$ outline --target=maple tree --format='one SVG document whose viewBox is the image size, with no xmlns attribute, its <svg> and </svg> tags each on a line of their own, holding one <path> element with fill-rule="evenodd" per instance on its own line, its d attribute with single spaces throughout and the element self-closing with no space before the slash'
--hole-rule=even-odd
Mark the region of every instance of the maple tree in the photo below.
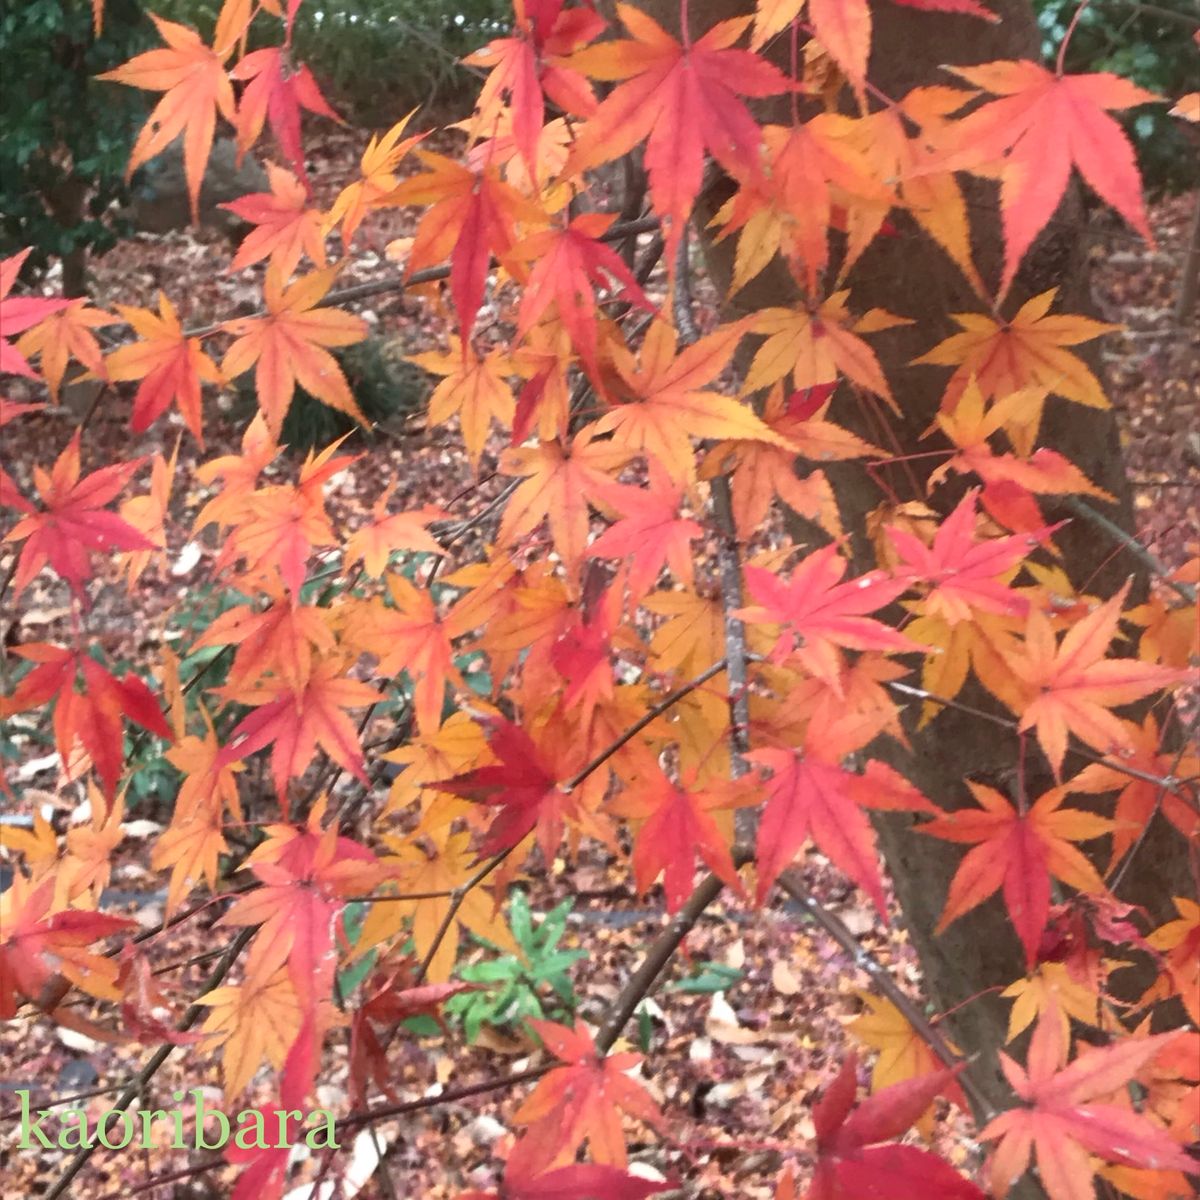
<svg viewBox="0 0 1200 1200">
<path fill-rule="evenodd" d="M 754 914 L 782 890 L 803 901 L 844 950 L 863 956 L 853 933 L 804 889 L 805 848 L 821 853 L 888 919 L 891 847 L 940 845 L 949 880 L 914 939 L 924 948 L 985 907 L 1016 956 L 1002 986 L 1007 1048 L 955 1040 L 878 963 L 852 1034 L 879 1053 L 865 1100 L 853 1052 L 826 1082 L 775 1186 L 777 1200 L 992 1195 L 1183 1197 L 1200 1174 L 1200 1070 L 1187 1063 L 1200 1017 L 1200 907 L 1167 885 L 1198 870 L 1200 791 L 1174 706 L 1197 647 L 1195 566 L 1171 575 L 1101 512 L 1112 486 L 1045 440 L 1055 405 L 1107 409 L 1102 382 L 1076 350 L 1113 327 L 1062 309 L 1057 286 L 1022 292 L 1022 272 L 1076 175 L 1138 232 L 1149 233 L 1132 151 L 1112 113 L 1158 99 L 1111 74 L 1072 75 L 1023 59 L 978 62 L 891 97 L 871 77 L 879 13 L 862 0 L 760 0 L 754 11 L 696 23 L 688 5 L 618 6 L 612 24 L 586 2 L 515 0 L 512 28 L 468 60 L 487 74 L 452 157 L 402 120 L 364 146 L 358 177 L 323 211 L 304 163 L 302 119 L 340 120 L 291 46 L 298 0 L 224 0 L 212 39 L 156 16 L 162 44 L 103 77 L 162 95 L 133 148 L 130 172 L 180 136 L 193 214 L 219 118 L 233 127 L 240 152 L 268 155 L 269 189 L 226 206 L 253 226 L 228 265 L 262 278 L 262 307 L 189 329 L 165 290 L 155 310 L 14 293 L 24 254 L 0 263 L 0 370 L 56 397 L 72 364 L 129 398 L 130 456 L 98 464 L 80 427 L 43 460 L 0 472 L 8 602 L 21 605 L 44 577 L 66 585 L 71 637 L 9 640 L 1 715 L 44 727 L 90 818 L 61 836 L 45 820 L 0 831 L 15 877 L 0 898 L 0 1019 L 46 1020 L 184 1054 L 236 1100 L 265 1067 L 281 1111 L 313 1099 L 339 1029 L 350 1026 L 348 1129 L 443 1100 L 398 1101 L 387 1058 L 405 1025 L 474 985 L 453 978 L 462 930 L 520 955 L 504 906 L 510 884 L 590 848 L 644 894 L 661 885 L 670 918 L 598 1028 L 532 1019 L 522 1031 L 542 1077 L 511 1110 L 496 1187 L 467 1197 L 645 1197 L 676 1186 L 630 1167 L 631 1129 L 668 1137 L 677 1116 L 648 1089 L 622 1030 L 700 915 L 718 896 Z M 328 486 L 371 465 L 334 444 L 291 464 L 278 443 L 297 389 L 365 424 L 334 350 L 364 340 L 368 324 L 333 287 L 360 230 L 396 207 L 417 219 L 395 287 L 417 289 L 448 323 L 443 345 L 412 357 L 436 376 L 427 419 L 458 433 L 470 469 L 505 480 L 500 496 L 460 522 L 454 506 L 393 510 L 396 480 L 384 480 L 367 522 L 345 528 L 329 511 Z M 131 603 L 178 533 L 216 535 L 211 576 L 240 602 L 135 670 L 108 660 L 92 605 L 111 568 Z M 140 933 L 101 904 L 126 814 L 127 786 L 150 752 L 179 772 L 173 808 L 148 857 L 168 889 L 163 925 Z M 941 335 L 904 312 L 861 303 L 854 268 L 907 219 L 974 305 L 943 312 Z M 211 393 L 251 374 L 258 408 L 236 453 L 203 461 L 179 480 L 179 453 L 134 452 L 173 406 L 200 455 Z M 213 908 L 232 939 L 186 1013 L 154 973 L 158 935 Z M 1072 578 L 1051 501 L 1066 497 L 1139 566 L 1139 577 L 1093 591 Z M 960 762 L 952 792 L 920 787 L 920 747 L 956 717 L 989 727 L 1001 768 Z M 903 1137 L 928 1128 L 937 1096 L 970 1110 L 991 1158 L 974 1176 Z M 883 345 L 900 332 L 923 340 L 909 362 L 943 370 L 919 449 L 903 454 L 911 415 Z M 196 1169 L 234 1165 L 236 1197 L 283 1195 L 288 1149 L 239 1145 Z M 1154 828 L 1173 849 L 1154 912 L 1126 901 L 1125 885 Z M 624 211 L 589 211 L 597 171 L 636 153 L 646 178 Z M 733 255 L 721 304 L 696 306 L 690 288 L 694 240 Z M 968 196 L 982 186 L 998 195 L 996 262 L 976 261 Z M 896 0 L 928 15 L 989 22 L 995 14 L 977 0 Z M 773 263 L 795 294 L 738 311 Z M 858 521 L 839 481 L 850 467 L 869 480 L 869 512 Z M 85 1147 L 50 1188 L 63 1196 L 95 1147 Z M 1132 962 L 1142 994 L 1125 996 L 1109 977 Z M 26 419 L 42 405 L 2 401 L 0 423 Z M 121 327 L 122 344 L 105 350 L 92 331 Z M 75 991 L 91 999 L 94 1022 L 73 1011 Z"/>
</svg>

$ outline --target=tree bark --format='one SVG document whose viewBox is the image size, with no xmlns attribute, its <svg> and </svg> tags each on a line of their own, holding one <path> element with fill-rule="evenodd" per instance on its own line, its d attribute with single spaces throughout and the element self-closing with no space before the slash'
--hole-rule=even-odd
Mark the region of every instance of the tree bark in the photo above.
<svg viewBox="0 0 1200 1200">
<path fill-rule="evenodd" d="M 997 990 L 1026 975 L 1024 956 L 1001 902 L 987 902 L 937 935 L 933 935 L 961 852 L 943 841 L 914 835 L 907 817 L 891 814 L 878 822 L 881 846 L 915 948 L 921 960 L 927 994 L 937 1011 L 951 1011 L 947 1032 L 967 1053 L 980 1056 L 975 1076 L 996 1108 L 1008 1107 L 1013 1098 L 998 1069 L 996 1053 L 1005 1043 L 1009 1006 Z M 910 362 L 958 330 L 950 314 L 980 311 L 982 304 L 948 256 L 912 222 L 901 219 L 901 237 L 878 237 L 846 278 L 855 312 L 881 307 L 913 322 L 871 338 L 902 413 L 888 418 L 898 440 L 896 455 L 919 454 L 949 443 L 922 437 L 936 415 L 949 370 Z M 870 83 L 895 100 L 917 86 L 953 82 L 940 67 L 1039 56 L 1037 30 L 1029 0 L 990 0 L 998 23 L 884 3 L 874 4 Z M 963 779 L 978 780 L 1013 796 L 1018 754 L 1017 736 L 958 710 L 946 709 L 923 730 L 914 728 L 920 702 L 904 715 L 913 746 L 911 755 L 890 743 L 871 751 L 891 760 L 934 802 L 948 811 L 972 803 Z M 1088 312 L 1086 221 L 1079 189 L 1073 187 L 1028 255 L 1003 309 L 1008 316 L 1032 296 L 1058 286 L 1057 311 Z M 1133 530 L 1131 493 L 1121 458 L 1117 425 L 1111 412 L 1086 411 L 1053 396 L 1047 406 L 1039 442 L 1066 455 L 1096 484 L 1117 498 L 1104 512 L 1124 530 Z M 1073 584 L 1090 594 L 1108 597 L 1141 565 L 1083 522 L 1076 519 L 1054 536 Z M 1122 888 L 1124 899 L 1144 906 L 1157 921 L 1170 913 L 1170 878 L 1187 879 L 1182 841 L 1158 818 Z M 822 464 L 832 483 L 859 570 L 876 565 L 865 531 L 867 515 L 886 499 L 875 480 L 857 464 Z M 996 185 L 972 179 L 967 186 L 975 261 L 985 282 L 994 287 L 1000 273 L 1002 251 Z M 727 305 L 731 317 L 770 306 L 794 303 L 799 293 L 778 259 Z M 718 20 L 753 11 L 749 0 L 690 0 L 691 33 L 696 37 Z M 880 432 L 848 395 L 835 400 L 835 418 L 877 444 Z M 716 287 L 727 295 L 735 239 L 704 247 Z M 922 488 L 940 459 L 918 458 L 889 474 L 899 494 L 912 493 L 912 473 Z M 678 0 L 640 0 L 640 5 L 674 33 L 680 28 Z M 1054 783 L 1031 743 L 1026 787 L 1033 798 Z M 966 485 L 938 487 L 926 502 L 944 515 L 959 500 Z M 1012 717 L 977 685 L 970 685 L 961 702 Z M 719 183 L 702 203 L 696 226 L 702 230 L 727 193 Z M 788 109 L 768 102 L 759 118 L 789 122 Z M 1072 515 L 1047 497 L 1042 507 L 1049 522 Z M 1101 869 L 1108 864 L 1106 840 L 1088 845 Z M 786 36 L 778 65 L 786 69 Z"/>
</svg>

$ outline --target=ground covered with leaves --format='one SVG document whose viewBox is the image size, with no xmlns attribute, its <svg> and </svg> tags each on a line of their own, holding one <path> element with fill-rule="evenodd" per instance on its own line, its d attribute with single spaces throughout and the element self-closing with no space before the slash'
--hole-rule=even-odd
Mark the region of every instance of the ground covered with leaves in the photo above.
<svg viewBox="0 0 1200 1200">
<path fill-rule="evenodd" d="M 885 1082 L 907 1056 L 930 1054 L 879 998 L 865 999 L 872 959 L 914 997 L 921 991 L 916 961 L 898 919 L 885 928 L 871 907 L 814 851 L 805 867 L 811 892 L 858 937 L 863 952 L 853 958 L 798 907 L 754 911 L 732 902 L 712 905 L 619 1047 L 644 1052 L 646 1085 L 669 1117 L 669 1129 L 646 1132 L 632 1157 L 664 1175 L 687 1175 L 691 1198 L 770 1197 L 784 1155 L 813 1140 L 812 1102 L 854 1045 Z M 1112 399 L 1121 416 L 1142 541 L 1171 568 L 1199 554 L 1200 322 L 1180 327 L 1172 315 L 1196 195 L 1167 199 L 1153 207 L 1154 251 L 1113 226 L 1096 226 L 1093 289 L 1101 316 L 1127 327 L 1103 342 Z M 528 936 L 548 979 L 527 988 L 557 1020 L 574 1014 L 597 1025 L 666 916 L 654 897 L 640 898 L 599 849 L 586 850 L 558 875 L 519 877 L 531 914 Z M 350 1133 L 342 1195 L 443 1197 L 494 1183 L 494 1150 L 532 1084 L 525 1082 L 454 1099 Z M 368 459 L 334 483 L 330 501 L 336 519 L 363 525 L 387 484 L 395 484 L 395 507 L 437 506 L 465 519 L 486 511 L 501 487 L 491 475 L 501 443 L 488 443 L 478 474 L 473 474 L 454 429 L 426 429 L 418 403 L 390 415 L 371 441 L 349 444 Z M 517 1022 L 483 1008 L 494 952 L 465 938 L 459 961 L 479 989 L 456 998 L 459 1017 L 442 1029 L 433 1022 L 393 1041 L 385 1072 L 395 1102 L 420 1101 L 522 1073 L 541 1060 Z M 220 236 L 202 231 L 132 238 L 95 266 L 94 303 L 154 304 L 157 289 L 168 286 L 188 326 L 250 310 L 262 292 L 259 271 L 224 274 L 231 248 Z M 30 1086 L 34 1105 L 123 1083 L 138 1072 L 148 1051 L 71 1030 L 16 1021 L 0 1028 L 0 1111 L 12 1117 L 14 1089 Z M 202 538 L 173 547 L 169 573 L 153 566 L 141 580 L 136 608 L 115 576 L 97 599 L 106 653 L 129 664 L 155 662 L 173 610 L 210 622 L 222 601 L 206 583 L 218 546 Z M 229 1166 L 189 1176 L 205 1152 L 159 1149 L 96 1156 L 71 1193 L 85 1200 L 143 1195 L 153 1200 L 225 1195 Z M 116 460 L 127 444 L 128 397 L 84 386 L 68 390 L 59 406 L 6 430 L 5 457 L 20 485 L 49 444 L 62 445 L 73 422 L 88 421 L 90 453 Z M 126 837 L 115 853 L 106 907 L 131 915 L 149 931 L 162 920 L 164 895 L 146 860 L 147 839 L 165 824 L 171 797 L 149 771 L 128 798 Z M 387 386 L 426 386 L 403 371 L 406 357 L 436 348 L 445 332 L 436 310 L 399 291 L 382 291 L 357 309 L 371 325 Z M 88 818 L 77 787 L 59 785 L 51 754 L 16 723 L 9 734 L 17 759 L 7 762 L 14 820 L 41 810 L 60 829 Z M 196 993 L 228 936 L 203 909 L 157 942 L 158 983 L 175 1003 Z M 371 283 L 394 275 L 411 231 L 402 213 L 388 213 L 360 241 L 337 286 Z M 17 1153 L 10 1123 L 0 1120 L 0 1169 L 12 1194 L 39 1195 L 62 1167 L 64 1152 Z M 8 637 L 10 641 L 57 640 L 70 616 L 66 590 L 38 579 Z M 981 1158 L 963 1115 L 941 1099 L 921 1131 L 949 1161 L 971 1173 Z M 356 172 L 357 140 L 341 134 L 315 142 L 309 158 L 324 206 Z M 219 1104 L 218 1078 L 192 1078 L 178 1055 L 160 1070 L 142 1104 L 157 1108 L 195 1087 Z M 207 427 L 206 457 L 236 452 L 250 409 L 230 392 Z M 317 1100 L 334 1109 L 347 1107 L 349 1030 L 328 1043 Z M 315 1185 L 332 1169 L 319 1151 L 294 1165 L 292 1200 L 328 1195 Z M 186 435 L 180 442 L 178 479 L 192 479 L 198 447 Z M 183 425 L 175 414 L 152 429 L 168 456 Z M 83 1100 L 98 1112 L 112 1105 L 107 1092 Z M 144 1181 L 178 1169 L 182 1178 L 149 1187 Z M 464 1053 L 465 1025 L 475 1036 L 475 1049 Z M 388 737 L 383 723 L 365 736 Z"/>
</svg>

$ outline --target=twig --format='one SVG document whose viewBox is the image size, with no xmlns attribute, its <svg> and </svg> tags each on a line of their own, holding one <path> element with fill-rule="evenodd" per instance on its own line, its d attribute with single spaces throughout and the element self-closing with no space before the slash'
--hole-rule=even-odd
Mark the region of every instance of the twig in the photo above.
<svg viewBox="0 0 1200 1200">
<path fill-rule="evenodd" d="M 1077 496 L 1070 495 L 1063 498 L 1063 505 L 1079 516 L 1089 521 L 1102 530 L 1141 561 L 1149 570 L 1160 578 L 1189 604 L 1196 604 L 1198 600 L 1197 589 L 1192 585 L 1173 579 L 1169 568 L 1152 552 L 1129 533 L 1103 514 L 1090 506 Z"/>
<path fill-rule="evenodd" d="M 793 867 L 784 871 L 777 880 L 778 885 L 805 908 L 821 926 L 853 960 L 855 964 L 868 974 L 885 997 L 899 1010 L 915 1031 L 947 1067 L 956 1067 L 964 1061 L 949 1045 L 944 1038 L 880 964 L 862 945 L 840 918 L 822 906 L 805 886 L 798 870 Z M 980 1120 L 990 1119 L 996 1113 L 989 1100 L 965 1070 L 960 1077 L 960 1081 Z"/>
<path fill-rule="evenodd" d="M 178 1032 L 185 1032 L 192 1027 L 204 1011 L 205 1006 L 198 999 L 219 986 L 256 930 L 257 926 L 248 926 L 239 932 L 221 960 L 203 983 L 197 999 L 187 1009 L 178 1027 Z M 172 1042 L 160 1046 L 116 1100 L 112 1111 L 123 1111 L 138 1097 L 175 1048 Z M 66 1194 L 73 1181 L 90 1159 L 99 1142 L 91 1141 L 79 1149 L 42 1200 L 58 1200 Z"/>
</svg>

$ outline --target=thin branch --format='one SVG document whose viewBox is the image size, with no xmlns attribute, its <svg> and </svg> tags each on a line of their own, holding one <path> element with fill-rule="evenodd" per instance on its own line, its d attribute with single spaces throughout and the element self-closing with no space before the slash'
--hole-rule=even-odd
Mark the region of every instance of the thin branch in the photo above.
<svg viewBox="0 0 1200 1200">
<path fill-rule="evenodd" d="M 672 692 L 629 727 L 613 742 L 569 779 L 560 784 L 561 790 L 569 794 L 642 730 L 686 696 L 726 669 L 726 661 L 722 658 L 684 685 Z"/>
<path fill-rule="evenodd" d="M 1069 495 L 1061 500 L 1065 507 L 1104 531 L 1115 541 L 1141 561 L 1151 572 L 1159 577 L 1189 604 L 1198 603 L 1197 589 L 1192 585 L 1173 579 L 1169 567 L 1133 536 L 1102 513 L 1092 507 L 1077 496 Z"/>
<path fill-rule="evenodd" d="M 193 1026 L 206 1009 L 199 999 L 219 986 L 258 927 L 247 926 L 239 932 L 221 960 L 203 983 L 197 999 L 187 1009 L 178 1027 L 178 1032 L 185 1032 Z M 172 1042 L 160 1046 L 116 1100 L 112 1111 L 123 1111 L 139 1096 L 175 1048 Z M 43 1200 L 57 1200 L 66 1195 L 73 1181 L 90 1159 L 99 1142 L 91 1141 L 76 1152 Z"/>
<path fill-rule="evenodd" d="M 808 890 L 797 868 L 789 868 L 780 875 L 777 884 L 807 910 L 814 919 L 873 981 L 880 991 L 902 1014 L 916 1032 L 947 1067 L 957 1067 L 964 1061 L 875 958 L 867 951 L 840 918 L 822 906 Z M 964 1092 L 970 1100 L 980 1121 L 990 1119 L 996 1112 L 987 1097 L 965 1069 L 959 1078 Z"/>
</svg>

